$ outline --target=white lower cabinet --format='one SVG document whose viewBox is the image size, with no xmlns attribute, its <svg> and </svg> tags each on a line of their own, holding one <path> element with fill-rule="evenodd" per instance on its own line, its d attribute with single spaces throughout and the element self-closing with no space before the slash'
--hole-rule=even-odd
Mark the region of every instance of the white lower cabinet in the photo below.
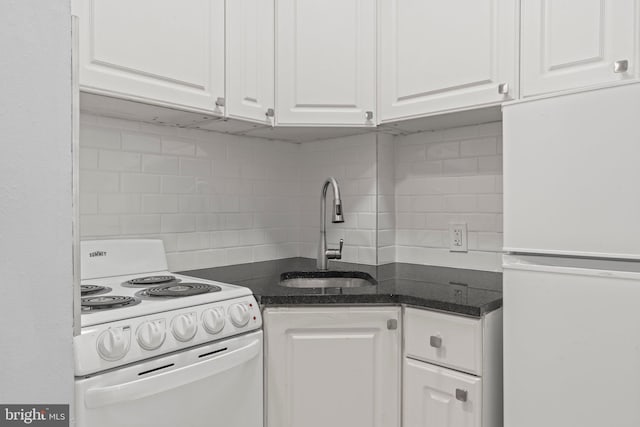
<svg viewBox="0 0 640 427">
<path fill-rule="evenodd" d="M 400 307 L 353 308 L 349 307 L 308 308 L 268 308 L 264 310 L 264 323 L 266 350 L 266 427 L 400 427 L 400 352 L 401 336 Z"/>
<path fill-rule="evenodd" d="M 402 427 L 499 427 L 503 426 L 502 381 L 502 309 L 493 311 L 479 318 L 471 318 L 411 308 L 405 308 L 404 316 L 403 408 L 402 413 Z"/>
<path fill-rule="evenodd" d="M 404 363 L 403 402 L 403 426 L 408 427 L 481 427 L 482 388 L 481 383 L 481 378 L 407 358 Z"/>
</svg>

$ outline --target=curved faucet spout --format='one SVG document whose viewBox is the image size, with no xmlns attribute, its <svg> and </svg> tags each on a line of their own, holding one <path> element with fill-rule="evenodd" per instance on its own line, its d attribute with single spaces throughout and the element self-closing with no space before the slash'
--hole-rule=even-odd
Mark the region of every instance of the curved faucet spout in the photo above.
<svg viewBox="0 0 640 427">
<path fill-rule="evenodd" d="M 329 185 L 332 185 L 334 200 L 332 223 L 340 223 L 344 222 L 342 204 L 339 187 L 337 181 L 332 177 L 328 177 L 323 185 L 321 193 L 321 201 L 320 205 L 321 213 L 320 217 L 321 221 L 320 228 L 320 238 L 317 262 L 317 268 L 320 270 L 327 270 L 327 265 L 328 259 L 341 259 L 343 240 L 341 239 L 339 249 L 327 249 L 326 236 L 326 196 Z"/>
</svg>

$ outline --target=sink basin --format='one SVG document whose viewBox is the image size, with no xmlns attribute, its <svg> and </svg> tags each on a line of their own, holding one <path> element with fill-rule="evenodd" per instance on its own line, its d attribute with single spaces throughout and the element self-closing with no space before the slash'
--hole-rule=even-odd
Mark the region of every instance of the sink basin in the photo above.
<svg viewBox="0 0 640 427">
<path fill-rule="evenodd" d="M 376 281 L 372 276 L 367 273 L 355 271 L 320 271 L 298 272 L 293 272 L 281 273 L 279 286 L 298 288 L 352 288 L 377 285 Z"/>
</svg>

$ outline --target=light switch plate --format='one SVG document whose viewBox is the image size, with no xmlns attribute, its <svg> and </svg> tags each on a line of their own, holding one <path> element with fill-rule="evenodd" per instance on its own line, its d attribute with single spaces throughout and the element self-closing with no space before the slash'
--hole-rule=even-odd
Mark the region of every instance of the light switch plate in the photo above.
<svg viewBox="0 0 640 427">
<path fill-rule="evenodd" d="M 449 247 L 451 252 L 468 252 L 467 237 L 467 223 L 453 223 L 449 225 Z"/>
</svg>

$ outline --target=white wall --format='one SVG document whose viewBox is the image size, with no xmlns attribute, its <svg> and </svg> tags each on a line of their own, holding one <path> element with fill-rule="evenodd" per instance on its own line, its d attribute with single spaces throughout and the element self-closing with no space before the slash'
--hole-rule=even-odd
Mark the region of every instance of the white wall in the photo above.
<svg viewBox="0 0 640 427">
<path fill-rule="evenodd" d="M 3 145 L 0 160 L 0 271 L 4 283 L 0 287 L 0 336 L 3 342 L 0 354 L 0 403 L 69 403 L 73 400 L 72 307 L 72 228 L 71 163 L 71 38 L 70 6 L 68 0 L 8 0 L 0 2 L 0 136 Z"/>
<path fill-rule="evenodd" d="M 396 262 L 404 262 L 497 271 L 501 270 L 502 222 L 502 122 L 481 125 L 461 127 L 439 131 L 425 132 L 395 138 L 394 144 L 395 188 L 395 224 Z M 466 222 L 468 226 L 468 253 L 449 253 L 448 232 L 449 223 Z"/>
<path fill-rule="evenodd" d="M 376 264 L 375 202 L 376 148 L 375 134 L 298 144 L 155 125 L 82 114 L 80 137 L 80 222 L 82 239 L 147 237 L 163 239 L 171 269 L 176 271 L 299 256 L 316 257 L 319 229 L 320 188 L 328 176 L 334 176 L 341 185 L 346 220 L 344 224 L 328 224 L 328 242 L 333 248 L 341 237 L 345 239 L 344 261 Z"/>
</svg>

